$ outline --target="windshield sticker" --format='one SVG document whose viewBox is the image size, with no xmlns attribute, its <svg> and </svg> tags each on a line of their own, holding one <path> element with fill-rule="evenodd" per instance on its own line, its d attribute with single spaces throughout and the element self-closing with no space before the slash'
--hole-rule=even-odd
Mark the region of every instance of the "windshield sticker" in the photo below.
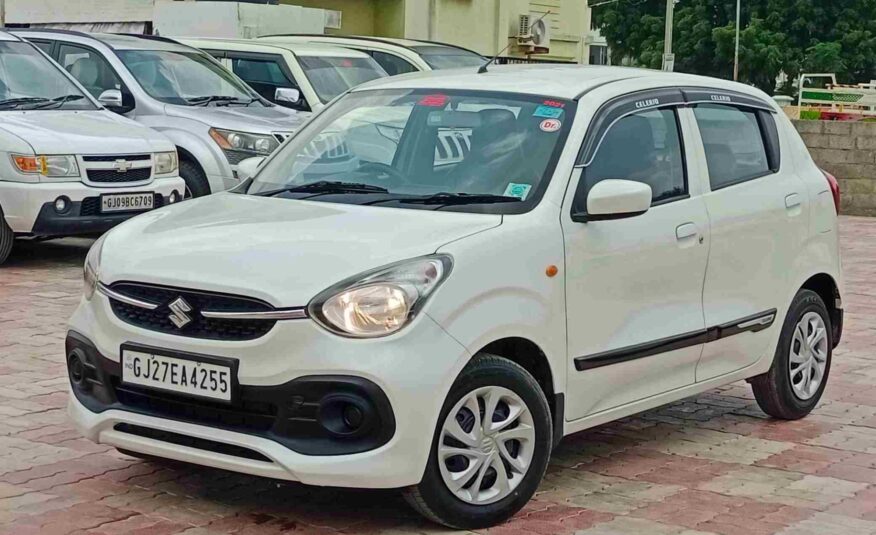
<svg viewBox="0 0 876 535">
<path fill-rule="evenodd" d="M 544 99 L 543 104 L 550 107 L 563 108 L 565 107 L 565 103 L 561 101 L 553 100 L 545 100 Z"/>
<path fill-rule="evenodd" d="M 563 111 L 561 108 L 553 107 L 545 105 L 539 105 L 535 110 L 533 114 L 534 117 L 552 118 L 554 119 L 558 118 L 562 115 Z"/>
<path fill-rule="evenodd" d="M 436 94 L 432 95 L 427 95 L 422 97 L 418 103 L 419 105 L 431 107 L 444 107 L 446 104 L 448 99 L 447 95 Z"/>
<path fill-rule="evenodd" d="M 520 184 L 511 182 L 513 183 L 509 183 L 503 195 L 505 196 L 514 197 L 525 200 L 532 187 L 530 184 Z"/>
<path fill-rule="evenodd" d="M 560 120 L 554 119 L 546 119 L 540 122 L 539 128 L 544 132 L 555 132 L 561 129 L 562 124 Z"/>
</svg>

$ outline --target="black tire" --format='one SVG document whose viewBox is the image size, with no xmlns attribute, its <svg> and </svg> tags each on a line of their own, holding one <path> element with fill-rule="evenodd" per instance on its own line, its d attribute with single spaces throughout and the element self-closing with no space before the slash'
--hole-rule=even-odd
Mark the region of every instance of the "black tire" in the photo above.
<svg viewBox="0 0 876 535">
<path fill-rule="evenodd" d="M 5 221 L 2 209 L 0 209 L 0 265 L 2 265 L 8 258 L 10 256 L 14 240 L 14 234 L 12 230 Z"/>
<path fill-rule="evenodd" d="M 552 437 L 552 420 L 547 400 L 537 381 L 522 366 L 503 358 L 490 355 L 480 355 L 467 365 L 453 385 L 442 408 L 436 427 L 428 462 L 421 483 L 404 490 L 404 497 L 413 508 L 431 521 L 456 529 L 478 529 L 496 525 L 510 518 L 526 504 L 536 491 L 544 475 L 550 457 Z M 510 390 L 522 399 L 531 414 L 535 437 L 532 459 L 529 468 L 518 485 L 509 495 L 498 501 L 484 505 L 474 505 L 466 502 L 454 495 L 445 484 L 440 471 L 437 450 L 442 427 L 448 414 L 461 399 L 476 389 L 487 386 L 498 386 Z"/>
<path fill-rule="evenodd" d="M 184 192 L 184 198 L 195 198 L 208 195 L 212 192 L 205 174 L 198 164 L 188 159 L 180 159 L 179 166 L 179 174 L 186 184 L 186 192 Z"/>
<path fill-rule="evenodd" d="M 792 420 L 803 418 L 813 410 L 822 396 L 829 377 L 833 346 L 833 334 L 830 321 L 830 316 L 822 299 L 817 293 L 809 290 L 800 290 L 793 300 L 784 323 L 772 365 L 768 373 L 754 378 L 750 381 L 757 403 L 763 411 L 774 418 Z M 793 390 L 790 374 L 790 355 L 794 332 L 797 325 L 806 314 L 811 312 L 819 314 L 826 325 L 827 349 L 826 365 L 819 388 L 809 399 L 803 399 Z"/>
</svg>

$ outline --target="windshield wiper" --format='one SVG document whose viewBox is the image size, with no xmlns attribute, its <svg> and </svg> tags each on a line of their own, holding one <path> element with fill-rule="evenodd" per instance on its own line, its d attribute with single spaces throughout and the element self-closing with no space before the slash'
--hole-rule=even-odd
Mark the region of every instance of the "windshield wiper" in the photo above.
<svg viewBox="0 0 876 535">
<path fill-rule="evenodd" d="M 0 100 L 0 108 L 6 107 L 17 108 L 20 104 L 34 103 L 49 102 L 49 99 L 42 97 L 21 97 L 19 98 L 12 98 Z"/>
<path fill-rule="evenodd" d="M 37 109 L 58 108 L 62 106 L 67 102 L 78 100 L 85 98 L 84 96 L 75 94 L 70 94 L 59 97 L 43 102 L 37 103 L 33 106 L 27 109 Z"/>
<path fill-rule="evenodd" d="M 185 99 L 189 105 L 198 106 L 206 106 L 210 103 L 215 102 L 221 102 L 229 104 L 235 104 L 250 105 L 257 100 L 254 98 L 247 100 L 232 96 L 220 95 L 211 95 L 209 96 L 202 96 Z"/>
<path fill-rule="evenodd" d="M 318 194 L 337 193 L 367 194 L 376 193 L 389 193 L 388 189 L 377 186 L 361 183 L 352 183 L 337 181 L 316 181 L 308 184 L 293 186 L 257 193 L 254 195 L 263 196 L 271 196 L 283 193 L 314 193 Z"/>
<path fill-rule="evenodd" d="M 436 205 L 446 206 L 453 205 L 478 204 L 486 204 L 510 202 L 522 202 L 521 198 L 501 195 L 440 192 L 432 195 L 416 197 L 403 197 L 383 199 L 371 204 L 375 204 L 383 202 L 396 201 L 402 203 L 413 204 Z"/>
</svg>

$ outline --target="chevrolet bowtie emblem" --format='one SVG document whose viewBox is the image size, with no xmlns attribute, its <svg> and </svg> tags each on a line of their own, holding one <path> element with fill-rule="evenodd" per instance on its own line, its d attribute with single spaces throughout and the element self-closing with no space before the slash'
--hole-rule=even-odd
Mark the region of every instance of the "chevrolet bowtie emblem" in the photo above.
<svg viewBox="0 0 876 535">
<path fill-rule="evenodd" d="M 119 173 L 125 173 L 133 167 L 133 164 L 123 159 L 117 159 L 114 163 L 113 168 Z"/>
</svg>

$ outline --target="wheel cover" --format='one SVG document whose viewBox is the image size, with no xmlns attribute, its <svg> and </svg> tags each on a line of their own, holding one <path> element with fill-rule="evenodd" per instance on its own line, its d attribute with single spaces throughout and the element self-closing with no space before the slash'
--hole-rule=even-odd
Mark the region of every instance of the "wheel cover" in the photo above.
<svg viewBox="0 0 876 535">
<path fill-rule="evenodd" d="M 795 327 L 791 343 L 789 359 L 789 372 L 791 384 L 794 394 L 801 400 L 809 400 L 817 393 L 823 381 L 826 369 L 829 349 L 828 344 L 827 327 L 822 317 L 817 312 L 808 312 L 799 321 Z"/>
<path fill-rule="evenodd" d="M 449 412 L 441 428 L 437 449 L 437 459 L 442 478 L 447 488 L 459 499 L 469 504 L 484 505 L 496 502 L 510 495 L 524 478 L 531 465 L 535 447 L 535 431 L 532 414 L 520 396 L 508 389 L 496 386 L 489 386 L 476 389 L 463 396 Z"/>
</svg>

